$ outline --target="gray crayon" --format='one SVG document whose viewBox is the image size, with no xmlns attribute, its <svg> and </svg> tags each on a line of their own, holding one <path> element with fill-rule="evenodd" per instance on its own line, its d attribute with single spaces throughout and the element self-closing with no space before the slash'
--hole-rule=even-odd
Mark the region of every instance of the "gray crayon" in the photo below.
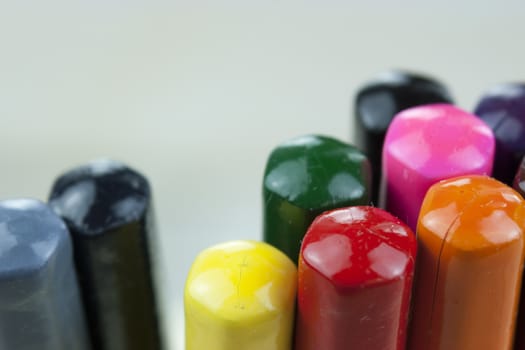
<svg viewBox="0 0 525 350">
<path fill-rule="evenodd" d="M 63 222 L 46 204 L 34 199 L 13 199 L 0 201 L 0 350 L 90 350 L 86 323 L 73 262 L 72 244 L 67 228 Z"/>
</svg>

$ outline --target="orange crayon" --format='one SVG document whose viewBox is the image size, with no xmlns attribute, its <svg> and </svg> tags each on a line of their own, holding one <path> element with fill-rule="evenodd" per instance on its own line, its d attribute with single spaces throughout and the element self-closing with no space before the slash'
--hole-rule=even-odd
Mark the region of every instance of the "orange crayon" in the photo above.
<svg viewBox="0 0 525 350">
<path fill-rule="evenodd" d="M 512 347 L 524 259 L 525 202 L 519 194 L 509 187 L 491 178 L 484 176 L 465 176 L 439 182 L 430 188 L 425 197 L 419 216 L 417 228 L 419 246 L 415 288 L 413 315 L 409 337 L 408 350 L 506 350 Z"/>
</svg>

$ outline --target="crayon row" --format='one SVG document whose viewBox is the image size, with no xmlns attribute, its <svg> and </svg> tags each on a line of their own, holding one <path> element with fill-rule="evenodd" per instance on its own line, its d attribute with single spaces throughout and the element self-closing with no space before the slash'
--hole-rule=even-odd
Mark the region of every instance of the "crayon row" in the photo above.
<svg viewBox="0 0 525 350">
<path fill-rule="evenodd" d="M 188 275 L 184 294 L 187 350 L 259 349 L 294 350 L 390 349 L 429 350 L 486 350 L 525 349 L 525 304 L 518 314 L 525 250 L 525 200 L 525 160 L 519 165 L 525 153 L 525 85 L 507 84 L 488 91 L 472 114 L 454 106 L 446 87 L 435 79 L 401 71 L 382 75 L 362 88 L 356 96 L 355 146 L 328 137 L 311 135 L 296 138 L 279 145 L 269 156 L 263 178 L 263 242 L 235 241 L 213 246 L 198 255 Z"/>
<path fill-rule="evenodd" d="M 108 160 L 98 160 L 62 174 L 53 184 L 47 204 L 35 199 L 20 198 L 0 201 L 0 350 L 162 350 L 163 346 L 158 314 L 159 307 L 154 288 L 154 252 L 155 232 L 153 222 L 151 190 L 145 177 L 123 164 Z"/>
<path fill-rule="evenodd" d="M 263 242 L 235 241 L 208 249 L 198 256 L 189 274 L 185 291 L 186 349 L 340 349 L 344 348 L 409 349 L 511 349 L 517 316 L 516 349 L 525 348 L 525 312 L 517 314 L 523 264 L 523 246 L 525 170 L 523 163 L 514 181 L 515 190 L 484 175 L 491 175 L 510 185 L 524 149 L 523 122 L 525 88 L 518 84 L 503 85 L 488 92 L 473 115 L 453 106 L 445 87 L 433 79 L 395 71 L 363 87 L 356 99 L 357 148 L 328 137 L 308 136 L 293 139 L 277 147 L 269 158 L 263 179 L 264 213 Z M 27 198 L 0 201 L 0 349 L 108 349 L 163 349 L 159 320 L 159 308 L 154 286 L 155 233 L 150 185 L 141 174 L 118 162 L 99 160 L 65 173 L 53 184 L 48 204 Z M 378 202 L 385 210 L 368 206 Z"/>
</svg>

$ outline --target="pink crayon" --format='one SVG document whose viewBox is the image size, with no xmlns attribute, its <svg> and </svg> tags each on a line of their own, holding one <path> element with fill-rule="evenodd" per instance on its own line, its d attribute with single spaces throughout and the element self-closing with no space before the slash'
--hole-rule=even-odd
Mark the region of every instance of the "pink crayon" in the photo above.
<svg viewBox="0 0 525 350">
<path fill-rule="evenodd" d="M 475 116 L 449 104 L 433 104 L 406 109 L 396 115 L 387 132 L 383 150 L 381 192 L 380 205 L 387 210 L 404 221 L 415 231 L 418 215 L 424 197 L 430 186 L 441 180 L 457 176 L 474 174 L 491 175 L 495 148 L 495 139 L 492 130 L 481 120 Z"/>
</svg>

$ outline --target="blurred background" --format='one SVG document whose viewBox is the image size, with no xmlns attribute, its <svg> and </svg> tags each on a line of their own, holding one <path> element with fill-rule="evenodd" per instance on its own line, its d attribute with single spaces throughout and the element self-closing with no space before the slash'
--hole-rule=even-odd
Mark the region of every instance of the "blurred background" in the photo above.
<svg viewBox="0 0 525 350">
<path fill-rule="evenodd" d="M 266 159 L 272 148 L 288 138 L 309 133 L 327 134 L 350 142 L 352 122 L 351 113 L 353 94 L 362 83 L 388 68 L 405 68 L 433 75 L 447 84 L 461 107 L 472 110 L 480 93 L 498 82 L 525 80 L 525 1 L 451 1 L 382 0 L 273 1 L 163 1 L 105 0 L 77 1 L 5 1 L 0 1 L 0 198 L 25 196 L 46 199 L 54 178 L 64 170 L 102 156 L 122 160 L 147 175 L 153 185 L 164 269 L 162 283 L 167 330 L 172 349 L 183 350 L 182 291 L 187 272 L 197 252 L 213 244 L 232 239 L 261 238 L 261 181 Z"/>
</svg>

